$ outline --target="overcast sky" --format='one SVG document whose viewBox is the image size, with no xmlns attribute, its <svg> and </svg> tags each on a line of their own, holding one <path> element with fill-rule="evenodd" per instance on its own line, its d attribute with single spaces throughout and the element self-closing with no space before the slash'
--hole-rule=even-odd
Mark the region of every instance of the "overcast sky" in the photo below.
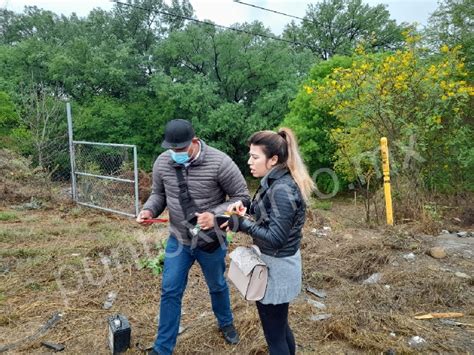
<svg viewBox="0 0 474 355">
<path fill-rule="evenodd" d="M 198 19 L 209 19 L 219 24 L 228 26 L 238 22 L 251 22 L 255 20 L 261 21 L 275 33 L 280 34 L 285 25 L 292 20 L 288 17 L 257 9 L 228 0 L 190 0 Z M 70 15 L 73 11 L 80 16 L 86 16 L 94 8 L 101 8 L 107 10 L 113 8 L 113 3 L 108 0 L 0 0 L 0 6 L 16 12 L 22 12 L 25 5 L 32 5 L 61 14 Z M 426 24 L 430 15 L 437 7 L 437 0 L 362 0 L 372 6 L 380 3 L 388 5 L 388 9 L 391 15 L 398 23 L 405 22 L 411 23 L 416 22 L 422 26 Z M 309 1 L 303 0 L 240 0 L 242 1 L 300 17 L 304 17 L 308 4 L 320 2 L 317 0 Z"/>
</svg>

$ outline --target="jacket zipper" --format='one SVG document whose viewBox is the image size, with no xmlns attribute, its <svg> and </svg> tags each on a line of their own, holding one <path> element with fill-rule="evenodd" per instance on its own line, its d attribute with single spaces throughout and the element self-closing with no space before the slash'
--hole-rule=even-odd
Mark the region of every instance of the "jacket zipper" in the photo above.
<svg viewBox="0 0 474 355">
<path fill-rule="evenodd" d="M 188 178 L 188 167 L 184 167 L 185 172 L 185 176 L 186 184 L 188 185 L 188 189 L 189 189 Z"/>
</svg>

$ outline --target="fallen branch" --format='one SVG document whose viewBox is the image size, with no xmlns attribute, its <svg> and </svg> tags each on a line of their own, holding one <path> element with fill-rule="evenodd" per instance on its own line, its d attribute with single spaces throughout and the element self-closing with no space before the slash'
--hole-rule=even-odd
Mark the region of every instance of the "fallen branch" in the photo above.
<svg viewBox="0 0 474 355">
<path fill-rule="evenodd" d="M 420 320 L 428 319 L 441 318 L 455 318 L 462 317 L 465 315 L 462 313 L 449 312 L 447 313 L 430 313 L 418 316 L 416 316 L 413 318 Z"/>
<path fill-rule="evenodd" d="M 38 329 L 35 333 L 17 341 L 13 343 L 5 345 L 0 347 L 0 353 L 14 349 L 27 343 L 37 339 L 45 333 L 51 328 L 55 326 L 58 321 L 62 319 L 62 314 L 56 311 L 47 322 Z"/>
</svg>

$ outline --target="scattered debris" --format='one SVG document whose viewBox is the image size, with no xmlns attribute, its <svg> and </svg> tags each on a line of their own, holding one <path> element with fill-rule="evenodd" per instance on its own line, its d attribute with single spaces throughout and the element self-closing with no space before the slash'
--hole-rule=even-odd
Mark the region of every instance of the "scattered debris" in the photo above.
<svg viewBox="0 0 474 355">
<path fill-rule="evenodd" d="M 375 273 L 361 283 L 364 284 L 374 284 L 378 283 L 381 279 L 382 275 L 381 273 Z"/>
<path fill-rule="evenodd" d="M 307 291 L 310 293 L 311 293 L 320 298 L 326 298 L 327 296 L 326 292 L 323 290 L 318 290 L 312 287 L 307 287 L 306 290 Z"/>
<path fill-rule="evenodd" d="M 473 326 L 473 325 L 465 323 L 458 322 L 450 319 L 440 319 L 440 323 L 445 325 L 452 326 Z"/>
<path fill-rule="evenodd" d="M 103 309 L 107 310 L 111 308 L 113 304 L 117 297 L 117 293 L 113 291 L 109 292 L 106 298 L 106 300 L 103 305 Z"/>
<path fill-rule="evenodd" d="M 179 327 L 178 334 L 179 335 L 183 333 L 188 327 L 185 327 L 180 325 Z"/>
<path fill-rule="evenodd" d="M 414 261 L 416 257 L 414 253 L 410 252 L 410 253 L 403 255 L 403 258 L 408 261 Z"/>
<path fill-rule="evenodd" d="M 396 333 L 394 332 L 390 332 L 390 334 L 388 334 L 392 337 L 396 337 Z"/>
<path fill-rule="evenodd" d="M 320 321 L 328 319 L 332 317 L 332 314 L 321 314 L 317 315 L 312 315 L 310 318 L 311 321 Z"/>
<path fill-rule="evenodd" d="M 414 336 L 408 341 L 408 345 L 412 347 L 420 347 L 426 344 L 426 340 L 419 336 Z"/>
<path fill-rule="evenodd" d="M 65 348 L 66 347 L 62 344 L 58 344 L 45 341 L 44 341 L 40 344 L 55 351 L 63 351 Z"/>
<path fill-rule="evenodd" d="M 205 318 L 203 317 L 211 316 L 213 313 L 209 311 L 205 311 L 201 313 L 198 317 L 198 319 Z"/>
<path fill-rule="evenodd" d="M 385 287 L 384 288 L 388 290 L 390 290 L 391 286 L 387 284 L 383 286 Z"/>
<path fill-rule="evenodd" d="M 59 312 L 55 312 L 47 322 L 39 328 L 36 332 L 31 335 L 17 341 L 0 347 L 0 353 L 11 350 L 23 345 L 28 342 L 30 342 L 36 339 L 45 333 L 54 326 L 62 319 L 63 315 Z"/>
<path fill-rule="evenodd" d="M 342 237 L 347 240 L 352 240 L 353 238 L 352 234 L 348 233 L 347 233 L 342 236 Z"/>
<path fill-rule="evenodd" d="M 307 302 L 312 305 L 321 310 L 323 310 L 327 308 L 325 304 L 322 303 L 311 299 L 308 299 Z"/>
<path fill-rule="evenodd" d="M 153 349 L 153 345 L 154 345 L 153 343 L 147 346 L 148 345 L 144 345 L 140 343 L 136 343 L 135 346 L 140 350 L 144 352 L 147 352 Z"/>
<path fill-rule="evenodd" d="M 107 256 L 102 256 L 100 260 L 103 265 L 110 265 L 111 263 L 111 259 Z"/>
<path fill-rule="evenodd" d="M 13 208 L 17 210 L 37 210 L 42 208 L 43 206 L 43 202 L 38 200 L 33 197 L 31 197 L 30 202 L 22 204 L 23 205 L 14 206 Z"/>
<path fill-rule="evenodd" d="M 438 318 L 453 318 L 462 317 L 465 315 L 462 313 L 452 312 L 449 312 L 445 313 L 430 313 L 422 315 L 416 316 L 413 318 L 420 320 Z"/>
<path fill-rule="evenodd" d="M 321 229 L 312 228 L 311 233 L 320 238 L 327 237 L 330 233 L 332 229 L 328 226 L 323 226 L 323 228 Z"/>
<path fill-rule="evenodd" d="M 432 247 L 429 252 L 432 257 L 436 259 L 441 259 L 446 257 L 446 253 L 444 249 L 445 248 L 439 247 Z"/>
<path fill-rule="evenodd" d="M 470 276 L 462 272 L 455 272 L 455 276 L 460 277 L 458 278 L 470 279 Z"/>
<path fill-rule="evenodd" d="M 464 238 L 469 237 L 474 237 L 474 232 L 460 231 L 455 231 L 451 232 L 447 230 L 442 230 L 440 236 L 443 235 L 443 236 L 448 235 L 448 236 Z"/>
</svg>

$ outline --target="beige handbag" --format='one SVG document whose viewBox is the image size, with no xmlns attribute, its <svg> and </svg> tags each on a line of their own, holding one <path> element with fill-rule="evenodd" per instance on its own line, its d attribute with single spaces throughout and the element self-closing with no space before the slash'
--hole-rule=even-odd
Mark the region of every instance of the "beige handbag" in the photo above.
<svg viewBox="0 0 474 355">
<path fill-rule="evenodd" d="M 228 277 L 247 301 L 257 301 L 263 299 L 266 289 L 268 277 L 268 269 L 266 265 L 260 257 L 260 250 L 255 244 L 250 247 L 237 247 L 234 251 L 229 254 L 231 261 L 228 273 Z"/>
</svg>

